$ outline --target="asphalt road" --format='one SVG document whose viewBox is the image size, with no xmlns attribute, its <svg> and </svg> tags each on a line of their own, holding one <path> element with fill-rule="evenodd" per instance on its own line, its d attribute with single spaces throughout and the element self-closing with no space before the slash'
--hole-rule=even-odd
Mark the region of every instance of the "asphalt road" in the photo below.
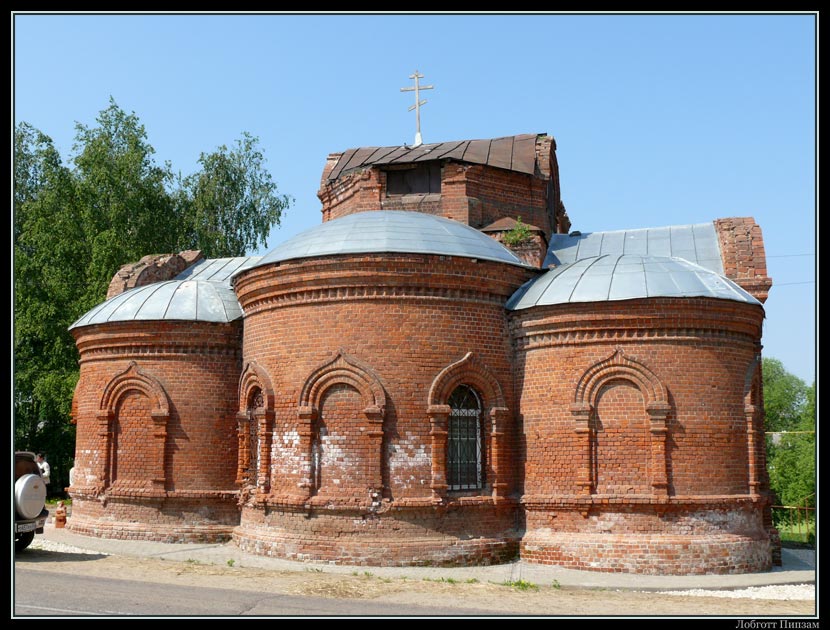
<svg viewBox="0 0 830 630">
<path fill-rule="evenodd" d="M 457 616 L 463 612 L 464 616 L 491 616 L 499 613 L 494 611 L 402 605 L 390 603 L 286 595 L 242 590 L 230 590 L 205 587 L 184 586 L 113 578 L 103 578 L 27 569 L 19 565 L 15 569 L 14 611 L 15 616 L 178 616 L 236 616 L 240 615 L 261 616 Z"/>
</svg>

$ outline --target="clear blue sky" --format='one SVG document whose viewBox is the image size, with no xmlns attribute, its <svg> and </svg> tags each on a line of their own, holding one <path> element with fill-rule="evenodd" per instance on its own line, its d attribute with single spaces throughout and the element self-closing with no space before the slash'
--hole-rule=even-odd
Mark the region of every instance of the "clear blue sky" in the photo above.
<svg viewBox="0 0 830 630">
<path fill-rule="evenodd" d="M 582 232 L 704 222 L 720 217 L 753 216 L 762 227 L 774 287 L 765 308 L 764 354 L 781 359 L 788 369 L 809 382 L 815 378 L 816 316 L 816 15 L 780 15 L 16 15 L 14 19 L 14 120 L 28 122 L 52 137 L 66 160 L 71 156 L 75 121 L 90 125 L 111 97 L 142 120 L 159 159 L 186 174 L 195 170 L 199 154 L 233 142 L 245 130 L 259 137 L 278 187 L 296 200 L 262 252 L 320 221 L 319 178 L 328 153 L 358 146 L 393 145 L 414 141 L 414 113 L 406 112 L 414 97 L 399 91 L 416 67 L 433 86 L 421 115 L 425 143 L 546 132 L 556 137 L 564 201 L 575 228 Z"/>
</svg>

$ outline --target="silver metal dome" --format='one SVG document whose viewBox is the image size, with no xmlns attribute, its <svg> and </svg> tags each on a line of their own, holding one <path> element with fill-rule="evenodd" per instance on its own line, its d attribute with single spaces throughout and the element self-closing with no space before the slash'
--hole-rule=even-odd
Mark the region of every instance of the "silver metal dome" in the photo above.
<svg viewBox="0 0 830 630">
<path fill-rule="evenodd" d="M 606 255 L 634 254 L 683 259 L 720 274 L 724 273 L 718 239 L 714 223 L 708 223 L 588 233 L 553 234 L 544 266 L 569 264 L 581 259 Z"/>
<path fill-rule="evenodd" d="M 410 253 L 455 256 L 501 262 L 521 266 L 527 266 L 508 249 L 496 241 L 473 228 L 453 220 L 417 212 L 397 211 L 369 211 L 350 215 L 326 222 L 300 233 L 277 246 L 252 267 L 301 258 L 349 254 L 380 253 Z"/>
<path fill-rule="evenodd" d="M 169 280 L 131 289 L 112 298 L 89 311 L 70 326 L 70 329 L 85 326 L 120 321 L 155 320 L 167 321 L 172 320 L 215 322 L 227 323 L 242 316 L 242 312 L 233 290 L 221 283 L 195 280 Z"/>
<path fill-rule="evenodd" d="M 732 281 L 708 269 L 683 259 L 633 254 L 593 256 L 557 267 L 526 283 L 508 300 L 506 307 L 511 310 L 520 310 L 536 306 L 572 303 L 599 302 L 661 297 L 706 297 L 730 300 L 754 304 L 761 304 L 755 298 Z"/>
<path fill-rule="evenodd" d="M 238 257 L 203 260 L 185 270 L 173 280 L 158 282 L 128 290 L 96 306 L 71 325 L 70 329 L 90 325 L 121 321 L 154 320 L 165 321 L 176 320 L 226 323 L 242 317 L 242 312 L 235 294 L 230 285 L 231 274 L 258 262 L 259 257 Z"/>
</svg>

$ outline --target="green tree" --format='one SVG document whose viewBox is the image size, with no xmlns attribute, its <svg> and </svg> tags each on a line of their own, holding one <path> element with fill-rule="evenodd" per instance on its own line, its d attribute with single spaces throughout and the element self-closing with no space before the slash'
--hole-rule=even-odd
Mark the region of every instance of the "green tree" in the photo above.
<svg viewBox="0 0 830 630">
<path fill-rule="evenodd" d="M 207 257 L 241 256 L 248 250 L 264 245 L 272 225 L 279 222 L 282 213 L 292 200 L 287 196 L 277 194 L 277 188 L 269 173 L 264 167 L 264 157 L 258 145 L 258 139 L 244 132 L 232 150 L 223 145 L 213 152 L 201 154 L 199 161 L 202 169 L 184 180 L 185 194 L 182 215 L 185 241 L 190 247 L 202 249 Z"/>
<path fill-rule="evenodd" d="M 70 411 L 72 394 L 77 380 L 77 352 L 67 328 L 75 319 L 77 296 L 84 291 L 84 268 L 78 264 L 85 254 L 78 201 L 72 174 L 63 164 L 50 138 L 26 124 L 20 124 L 14 134 L 14 297 L 14 385 L 15 441 L 27 448 L 47 451 L 57 470 L 68 470 L 69 450 L 66 445 L 74 442 L 74 428 L 66 422 Z"/>
<path fill-rule="evenodd" d="M 245 132 L 232 151 L 224 147 L 200 157 L 201 170 L 191 176 L 174 178 L 170 164 L 156 165 L 146 131 L 135 113 L 126 113 L 112 98 L 107 108 L 100 112 L 94 126 L 77 125 L 71 168 L 64 164 L 51 139 L 25 122 L 18 125 L 14 133 L 13 249 L 14 253 L 14 420 L 16 448 L 47 451 L 53 469 L 54 487 L 64 487 L 74 451 L 74 427 L 69 423 L 73 393 L 78 377 L 77 351 L 68 327 L 83 313 L 104 300 L 112 276 L 122 265 L 148 254 L 175 252 L 184 249 L 202 249 L 208 257 L 243 255 L 247 249 L 263 244 L 291 200 L 277 191 L 255 137 Z"/>
<path fill-rule="evenodd" d="M 89 308 L 101 300 L 114 273 L 121 265 L 138 260 L 144 255 L 176 251 L 181 230 L 174 212 L 173 200 L 169 190 L 173 181 L 170 165 L 158 166 L 153 160 L 154 149 L 149 144 L 145 129 L 134 113 L 128 114 L 111 99 L 109 106 L 98 115 L 95 126 L 89 127 L 77 123 L 74 160 L 76 184 L 80 205 L 83 210 L 83 228 L 86 234 L 87 258 L 87 288 L 84 301 Z"/>
<path fill-rule="evenodd" d="M 799 423 L 806 400 L 807 387 L 803 381 L 796 376 L 788 372 L 780 360 L 765 357 L 762 364 L 763 380 L 764 403 L 767 431 L 778 431 L 791 430 Z"/>
<path fill-rule="evenodd" d="M 815 398 L 815 382 L 808 388 L 802 380 L 787 371 L 779 360 L 765 357 L 763 364 L 764 405 L 767 421 L 767 430 L 772 432 L 767 441 L 770 487 L 782 505 L 797 505 L 815 493 L 816 471 L 816 446 L 815 435 L 816 421 Z"/>
</svg>

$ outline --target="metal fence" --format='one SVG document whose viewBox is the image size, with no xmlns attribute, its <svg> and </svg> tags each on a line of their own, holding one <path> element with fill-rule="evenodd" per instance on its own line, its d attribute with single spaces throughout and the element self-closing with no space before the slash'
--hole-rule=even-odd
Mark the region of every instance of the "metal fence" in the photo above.
<svg viewBox="0 0 830 630">
<path fill-rule="evenodd" d="M 815 508 L 806 505 L 814 501 L 815 495 L 811 495 L 801 500 L 798 505 L 790 506 L 772 505 L 773 520 L 781 535 L 782 540 L 814 544 L 817 532 L 816 525 Z"/>
</svg>

